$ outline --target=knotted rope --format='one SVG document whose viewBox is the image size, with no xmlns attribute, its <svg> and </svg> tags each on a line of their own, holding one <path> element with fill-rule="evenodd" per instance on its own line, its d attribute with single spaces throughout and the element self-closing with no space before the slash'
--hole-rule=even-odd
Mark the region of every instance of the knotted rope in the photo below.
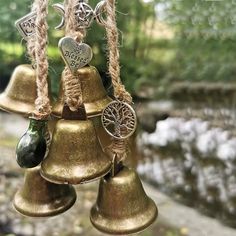
<svg viewBox="0 0 236 236">
<path fill-rule="evenodd" d="M 48 91 L 48 83 L 47 79 L 48 73 L 47 45 L 48 38 L 47 33 L 48 27 L 46 19 L 48 12 L 48 0 L 35 0 L 32 9 L 36 11 L 37 16 L 36 17 L 36 26 L 35 30 L 36 32 L 34 36 L 29 40 L 28 45 L 28 52 L 32 59 L 32 61 L 35 61 L 36 73 L 37 97 L 35 101 L 35 107 L 34 116 L 38 119 L 45 119 L 51 114 L 51 109 Z"/>
<path fill-rule="evenodd" d="M 33 116 L 37 119 L 47 119 L 48 115 L 50 115 L 51 111 L 50 101 L 48 94 L 48 83 L 47 79 L 48 73 L 47 47 L 47 27 L 48 29 L 46 18 L 47 16 L 48 0 L 35 0 L 32 5 L 31 12 L 36 12 L 37 17 L 36 18 L 36 33 L 30 36 L 27 42 L 27 52 L 33 68 L 36 69 L 36 79 L 37 93 L 37 97 L 35 101 L 35 110 Z M 47 153 L 51 142 L 51 135 L 47 126 L 44 134 L 47 145 Z"/>
<path fill-rule="evenodd" d="M 116 18 L 116 11 L 115 0 L 106 0 L 106 7 L 107 17 L 105 25 L 107 35 L 108 49 L 108 70 L 111 77 L 113 86 L 114 88 L 114 96 L 119 100 L 126 102 L 130 104 L 132 103 L 132 98 L 130 94 L 126 91 L 125 87 L 122 83 L 120 77 L 120 66 L 119 62 L 120 58 L 118 45 L 119 41 L 118 31 L 117 27 Z"/>
<path fill-rule="evenodd" d="M 115 98 L 126 103 L 131 104 L 132 102 L 132 98 L 128 91 L 126 91 L 125 87 L 122 83 L 120 76 L 120 57 L 118 45 L 119 43 L 119 38 L 116 20 L 116 4 L 115 0 L 106 0 L 105 8 L 106 8 L 107 17 L 105 22 L 105 26 L 107 35 L 108 53 L 108 70 L 111 77 L 114 90 L 114 94 Z M 112 174 L 113 176 L 117 173 L 119 164 L 118 163 L 122 162 L 127 156 L 128 147 L 127 146 L 127 140 L 118 140 L 114 138 L 112 144 L 108 146 L 108 150 L 113 154 L 113 163 Z"/>
<path fill-rule="evenodd" d="M 81 82 L 80 84 L 79 76 L 71 73 L 70 68 L 66 67 L 63 72 L 64 86 L 65 95 L 64 93 L 66 105 L 67 104 L 69 106 L 70 110 L 75 111 L 81 106 L 83 102 L 82 95 Z M 64 4 L 65 8 L 65 22 L 66 26 L 65 31 L 66 35 L 71 37 L 75 39 L 78 42 L 82 42 L 84 38 L 86 35 L 86 30 L 84 29 L 77 29 L 77 24 L 75 16 L 75 6 L 77 2 L 76 0 L 65 0 Z"/>
</svg>

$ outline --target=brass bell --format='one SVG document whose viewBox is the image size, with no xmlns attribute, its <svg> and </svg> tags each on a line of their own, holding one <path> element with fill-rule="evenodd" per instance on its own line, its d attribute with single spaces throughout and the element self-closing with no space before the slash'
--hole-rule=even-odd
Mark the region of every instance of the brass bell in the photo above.
<svg viewBox="0 0 236 236">
<path fill-rule="evenodd" d="M 99 116 L 102 112 L 106 105 L 112 101 L 112 99 L 108 96 L 106 91 L 104 87 L 100 76 L 96 68 L 92 66 L 87 66 L 78 70 L 78 75 L 81 82 L 82 91 L 82 95 L 85 108 L 88 117 L 90 117 Z M 54 105 L 52 114 L 57 117 L 61 117 L 64 104 L 64 95 L 63 84 L 61 81 L 59 95 L 57 102 Z M 62 80 L 63 82 L 63 77 Z"/>
<path fill-rule="evenodd" d="M 113 178 L 110 174 L 100 180 L 99 191 L 96 204 L 91 209 L 90 219 L 95 228 L 105 233 L 114 234 L 116 235 L 121 234 L 126 234 L 135 233 L 141 231 L 147 227 L 154 222 L 157 216 L 158 212 L 157 208 L 153 200 L 150 199 L 145 193 L 140 180 L 136 172 L 124 166 Z"/>
<path fill-rule="evenodd" d="M 92 121 L 88 120 L 66 120 L 62 119 L 57 122 L 54 132 L 48 156 L 43 161 L 41 165 L 41 173 L 44 178 L 55 183 L 61 183 L 78 184 L 91 181 L 101 177 L 107 174 L 111 167 L 111 162 L 108 156 L 103 152 L 95 131 Z"/>
<path fill-rule="evenodd" d="M 33 111 L 35 106 L 36 92 L 36 77 L 35 72 L 31 66 L 26 64 L 24 65 L 20 65 L 16 67 L 12 75 L 9 83 L 6 89 L 0 96 L 0 109 L 2 109 L 8 112 L 12 112 L 27 116 L 27 114 Z"/>
<path fill-rule="evenodd" d="M 23 187 L 16 193 L 13 200 L 13 204 L 16 210 L 22 214 L 27 216 L 34 217 L 44 217 L 53 216 L 64 212 L 70 208 L 74 204 L 76 200 L 76 193 L 73 187 L 69 185 L 58 185 L 47 181 L 41 177 L 40 172 L 40 166 L 32 169 L 26 170 L 25 175 L 25 179 Z"/>
</svg>

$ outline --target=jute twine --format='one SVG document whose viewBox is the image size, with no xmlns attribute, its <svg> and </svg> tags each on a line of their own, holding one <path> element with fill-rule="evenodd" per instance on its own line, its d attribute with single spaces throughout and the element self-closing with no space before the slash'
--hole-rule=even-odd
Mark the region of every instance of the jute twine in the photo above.
<svg viewBox="0 0 236 236">
<path fill-rule="evenodd" d="M 64 93 L 66 105 L 67 104 L 69 106 L 70 110 L 75 111 L 81 106 L 83 102 L 82 95 L 81 83 L 78 74 L 75 75 L 71 73 L 70 69 L 66 66 L 63 72 L 63 76 L 64 82 L 63 80 L 65 95 Z M 75 39 L 78 43 L 82 42 L 84 38 L 86 35 L 86 30 L 84 29 L 77 29 L 77 24 L 75 16 L 75 6 L 77 2 L 77 0 L 65 0 L 64 4 L 65 8 L 65 23 L 66 27 L 65 30 L 66 36 L 69 36 Z"/>
<path fill-rule="evenodd" d="M 122 83 L 120 77 L 120 66 L 119 62 L 120 58 L 118 45 L 119 43 L 119 38 L 116 20 L 116 9 L 115 0 L 106 0 L 106 7 L 107 17 L 105 25 L 107 35 L 108 51 L 108 70 L 111 77 L 114 90 L 114 95 L 117 99 L 128 103 L 129 104 L 133 103 L 132 102 L 132 98 L 130 94 L 126 91 L 125 87 Z"/>
<path fill-rule="evenodd" d="M 36 12 L 37 16 L 36 21 L 36 33 L 31 36 L 28 40 L 26 46 L 27 44 L 27 53 L 31 62 L 33 68 L 36 69 L 36 78 L 37 94 L 37 98 L 35 102 L 35 109 L 33 117 L 37 119 L 46 119 L 51 112 L 51 108 L 50 103 L 48 96 L 48 85 L 47 81 L 48 69 L 48 64 L 46 52 L 47 48 L 47 21 L 46 23 L 48 1 L 35 0 L 31 8 L 31 12 Z M 44 132 L 44 136 L 47 144 L 47 150 L 46 154 L 48 153 L 51 140 L 51 134 L 47 126 Z"/>
<path fill-rule="evenodd" d="M 118 48 L 119 42 L 119 37 L 116 20 L 116 4 L 115 0 L 106 0 L 106 7 L 107 17 L 105 25 L 107 35 L 108 53 L 108 70 L 111 77 L 114 90 L 114 94 L 115 98 L 126 103 L 131 104 L 132 102 L 132 98 L 129 92 L 125 90 L 125 86 L 122 83 L 120 76 L 120 61 L 119 46 Z M 127 140 L 118 140 L 114 139 L 112 143 L 108 148 L 111 153 L 113 153 L 114 160 L 113 161 L 114 171 L 117 163 L 122 162 L 127 156 L 128 147 L 127 144 Z"/>
<path fill-rule="evenodd" d="M 35 66 L 35 59 L 36 61 L 35 54 L 35 45 L 36 35 L 34 34 L 30 37 L 29 38 L 26 45 L 27 47 L 27 53 L 31 62 L 33 69 Z M 31 12 L 35 12 L 36 10 L 36 2 L 37 1 L 33 2 L 31 9 Z"/>
<path fill-rule="evenodd" d="M 35 29 L 36 33 L 30 37 L 27 43 L 27 47 L 28 53 L 31 59 L 32 64 L 36 71 L 36 79 L 37 93 L 37 97 L 35 101 L 35 110 L 33 116 L 38 119 L 47 119 L 51 112 L 51 108 L 50 103 L 48 92 L 48 83 L 47 79 L 48 73 L 47 45 L 47 31 L 48 27 L 46 19 L 48 12 L 48 0 L 35 0 L 32 6 L 32 11 L 36 11 L 36 27 Z"/>
</svg>

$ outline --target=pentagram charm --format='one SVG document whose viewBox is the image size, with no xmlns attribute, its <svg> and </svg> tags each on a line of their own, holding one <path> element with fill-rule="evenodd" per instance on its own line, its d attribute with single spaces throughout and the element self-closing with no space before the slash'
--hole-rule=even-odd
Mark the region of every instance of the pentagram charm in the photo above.
<svg viewBox="0 0 236 236">
<path fill-rule="evenodd" d="M 32 12 L 19 19 L 15 22 L 15 25 L 19 32 L 25 40 L 28 40 L 29 37 L 35 34 L 36 23 L 35 25 L 35 23 L 37 14 L 35 13 L 37 12 Z"/>
<path fill-rule="evenodd" d="M 113 137 L 113 138 L 121 140 L 129 137 L 135 132 L 137 124 L 137 120 L 135 112 L 133 108 L 128 104 L 124 102 L 118 101 L 114 101 L 110 103 L 107 106 L 103 111 L 101 119 L 102 123 L 103 126 L 107 133 Z"/>
<path fill-rule="evenodd" d="M 90 6 L 83 1 L 79 1 L 79 3 L 75 5 L 75 14 L 76 20 L 78 24 L 78 28 L 88 28 L 92 23 L 94 19 L 94 12 L 91 6 Z"/>
</svg>

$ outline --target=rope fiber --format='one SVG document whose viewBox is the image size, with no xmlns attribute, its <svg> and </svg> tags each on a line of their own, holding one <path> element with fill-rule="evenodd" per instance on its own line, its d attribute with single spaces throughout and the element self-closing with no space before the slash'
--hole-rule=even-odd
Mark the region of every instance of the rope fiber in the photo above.
<svg viewBox="0 0 236 236">
<path fill-rule="evenodd" d="M 112 82 L 114 89 L 114 96 L 119 100 L 126 102 L 129 104 L 133 103 L 132 102 L 132 98 L 130 94 L 126 91 L 125 87 L 122 83 L 120 77 L 120 66 L 119 62 L 120 58 L 118 45 L 119 41 L 117 25 L 116 20 L 116 9 L 115 0 L 106 0 L 106 7 L 107 17 L 105 25 L 107 35 L 108 51 L 108 70 L 112 80 Z"/>
</svg>

